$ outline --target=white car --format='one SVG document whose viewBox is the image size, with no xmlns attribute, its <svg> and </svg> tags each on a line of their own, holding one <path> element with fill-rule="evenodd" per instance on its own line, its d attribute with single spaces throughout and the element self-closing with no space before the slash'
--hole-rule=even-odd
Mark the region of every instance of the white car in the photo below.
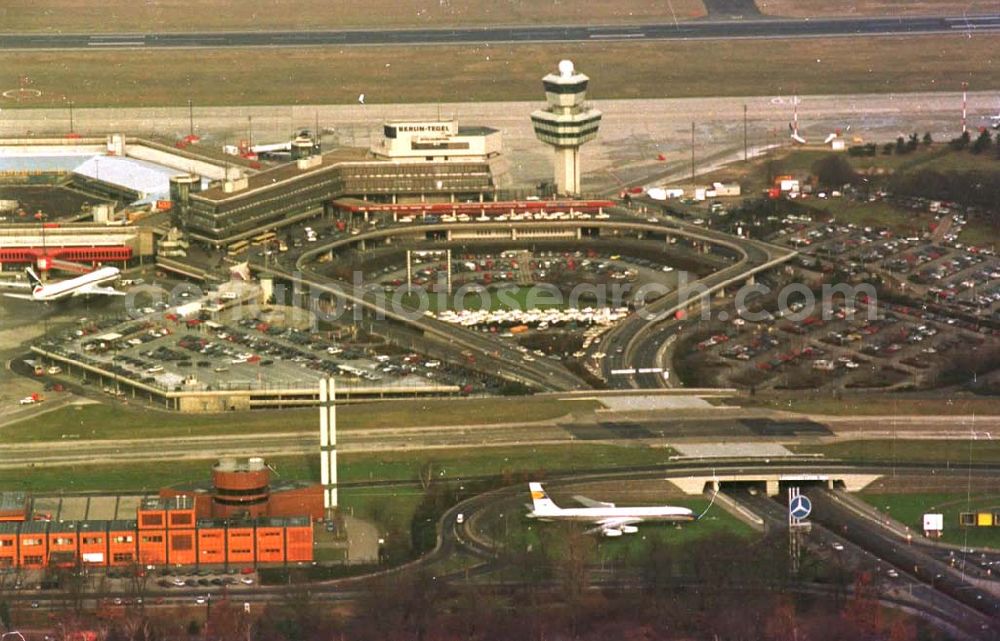
<svg viewBox="0 0 1000 641">
<path fill-rule="evenodd" d="M 844 551 L 844 545 L 838 542 L 833 542 L 831 546 L 834 550 L 839 551 Z"/>
<path fill-rule="evenodd" d="M 19 404 L 22 405 L 27 405 L 34 404 L 37 402 L 35 398 L 30 396 L 20 399 Z"/>
</svg>

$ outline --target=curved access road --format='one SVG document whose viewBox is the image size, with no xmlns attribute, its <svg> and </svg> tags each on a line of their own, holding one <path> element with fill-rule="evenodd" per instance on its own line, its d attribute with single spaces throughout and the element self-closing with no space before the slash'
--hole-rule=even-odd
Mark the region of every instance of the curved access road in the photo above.
<svg viewBox="0 0 1000 641">
<path fill-rule="evenodd" d="M 664 387 L 665 382 L 656 357 L 664 340 L 677 331 L 676 312 L 701 307 L 700 300 L 731 287 L 744 285 L 757 274 L 782 264 L 793 258 L 798 252 L 765 242 L 741 238 L 681 222 L 672 222 L 669 231 L 673 234 L 686 236 L 736 251 L 741 257 L 737 262 L 681 289 L 669 293 L 633 313 L 608 332 L 599 348 L 607 355 L 602 364 L 603 373 L 609 387 L 617 389 Z"/>
<path fill-rule="evenodd" d="M 561 391 L 585 388 L 585 383 L 558 363 L 543 359 L 527 362 L 521 353 L 505 342 L 393 304 L 369 290 L 341 281 L 332 281 L 318 272 L 313 265 L 319 256 L 365 243 L 379 243 L 397 236 L 443 233 L 466 229 L 484 230 L 547 229 L 594 229 L 619 234 L 623 232 L 646 235 L 681 236 L 698 243 L 724 247 L 738 257 L 735 263 L 699 281 L 698 286 L 709 294 L 752 277 L 755 273 L 768 269 L 792 258 L 796 252 L 773 245 L 681 223 L 664 223 L 616 216 L 609 220 L 535 221 L 485 223 L 442 223 L 394 226 L 324 243 L 302 254 L 296 262 L 294 273 L 275 266 L 254 265 L 255 270 L 316 291 L 336 296 L 368 309 L 378 317 L 405 323 L 429 336 L 492 360 L 498 366 L 497 375 L 538 389 Z M 610 369 L 629 367 L 639 352 L 656 351 L 655 345 L 642 343 L 656 335 L 651 329 L 666 319 L 676 310 L 689 305 L 688 292 L 673 291 L 626 318 L 608 333 L 604 351 L 623 349 L 605 361 L 605 376 L 610 379 Z M 612 379 L 626 387 L 636 387 L 636 378 L 632 377 Z"/>
</svg>

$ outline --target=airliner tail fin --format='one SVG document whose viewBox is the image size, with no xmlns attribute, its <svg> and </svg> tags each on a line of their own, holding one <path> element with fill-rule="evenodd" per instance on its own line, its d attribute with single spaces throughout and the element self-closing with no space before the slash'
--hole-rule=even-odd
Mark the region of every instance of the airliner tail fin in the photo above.
<svg viewBox="0 0 1000 641">
<path fill-rule="evenodd" d="M 545 513 L 554 513 L 559 511 L 560 509 L 549 497 L 543 488 L 541 483 L 531 482 L 529 485 L 533 507 L 536 514 Z"/>
</svg>

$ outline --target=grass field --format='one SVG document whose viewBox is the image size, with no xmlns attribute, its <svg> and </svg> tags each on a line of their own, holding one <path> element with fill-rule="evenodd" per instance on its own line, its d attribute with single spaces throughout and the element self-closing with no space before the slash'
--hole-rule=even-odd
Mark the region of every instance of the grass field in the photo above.
<svg viewBox="0 0 1000 641">
<path fill-rule="evenodd" d="M 40 98 L 20 101 L 0 100 L 1 108 L 64 106 L 69 99 L 78 107 L 184 106 L 189 96 L 197 106 L 282 104 L 356 104 L 359 93 L 366 93 L 366 103 L 382 103 L 540 100 L 540 77 L 564 57 L 572 58 L 579 69 L 592 76 L 589 96 L 594 99 L 762 95 L 781 95 L 790 92 L 787 75 L 774 73 L 773 63 L 795 70 L 795 90 L 801 94 L 891 93 L 940 90 L 936 78 L 968 81 L 979 90 L 1000 89 L 1000 66 L 983 63 L 994 54 L 994 43 L 988 38 L 969 39 L 959 34 L 898 38 L 859 38 L 621 43 L 602 42 L 454 47 L 384 47 L 134 51 L 11 52 L 0 53 L 0 69 L 10 70 L 0 77 L 0 91 L 17 87 L 17 76 L 28 76 L 33 89 L 43 92 Z M 627 67 L 629 74 L 606 72 Z"/>
<path fill-rule="evenodd" d="M 526 472 L 541 475 L 552 472 L 647 465 L 666 465 L 676 452 L 668 448 L 660 449 L 632 448 L 576 443 L 565 446 L 531 446 L 500 448 L 480 448 L 394 452 L 374 454 L 344 454 L 339 457 L 341 482 L 396 480 L 417 481 L 422 466 L 429 464 L 436 478 L 459 479 L 469 476 L 511 474 Z M 0 470 L 0 488 L 40 493 L 98 491 L 154 491 L 163 486 L 209 478 L 214 459 L 188 461 L 176 461 L 166 465 L 133 464 L 127 465 L 83 465 L 68 467 L 40 467 Z M 319 480 L 319 456 L 303 455 L 268 458 L 280 479 Z"/>
<path fill-rule="evenodd" d="M 798 453 L 821 453 L 825 458 L 865 462 L 881 462 L 889 463 L 922 462 L 939 463 L 945 467 L 960 469 L 970 463 L 1000 463 L 1000 441 L 992 440 L 971 440 L 856 440 L 824 445 L 807 444 L 790 446 L 792 450 Z"/>
<path fill-rule="evenodd" d="M 272 0 L 199 0 L 196 4 L 186 0 L 105 0 L 99 3 L 88 0 L 5 0 L 0 6 L 0 30 L 14 32 L 105 32 L 247 30 L 291 29 L 304 30 L 327 29 L 423 27 L 543 24 L 619 24 L 681 20 L 704 16 L 706 12 L 702 0 L 672 0 L 667 4 L 642 0 L 619 0 L 599 3 L 565 2 L 558 0 L 336 0 L 281 0 L 280 5 Z"/>
<path fill-rule="evenodd" d="M 796 17 L 828 16 L 835 17 L 864 16 L 906 16 L 929 15 L 960 15 L 966 12 L 970 14 L 991 12 L 996 10 L 996 3 L 991 0 L 815 0 L 758 0 L 757 5 L 762 13 L 773 16 Z"/>
<path fill-rule="evenodd" d="M 987 546 L 1000 549 L 1000 527 L 986 528 L 965 528 L 960 525 L 959 514 L 966 511 L 1000 511 L 1000 495 L 996 494 L 986 495 L 974 493 L 970 497 L 968 493 L 956 494 L 888 494 L 862 493 L 857 496 L 916 532 L 922 532 L 922 517 L 924 513 L 940 513 L 944 515 L 944 528 L 942 541 L 949 543 L 976 548 Z"/>
<path fill-rule="evenodd" d="M 741 399 L 740 404 L 745 406 L 766 408 L 811 414 L 832 415 L 886 416 L 897 415 L 993 415 L 1000 414 L 1000 399 L 992 398 L 972 398 L 926 399 L 903 397 L 895 398 L 883 396 L 834 398 L 824 397 L 811 397 L 803 395 L 798 398 L 767 398 L 757 397 Z"/>
<path fill-rule="evenodd" d="M 695 522 L 677 526 L 662 524 L 642 524 L 637 534 L 616 539 L 602 539 L 600 543 L 600 556 L 604 559 L 627 559 L 639 552 L 653 540 L 659 540 L 671 545 L 682 546 L 695 540 L 721 532 L 728 532 L 747 539 L 757 536 L 756 531 L 715 504 L 707 513 L 708 499 L 699 498 L 669 499 L 670 505 L 689 508 L 697 515 L 706 514 L 703 518 Z"/>
<path fill-rule="evenodd" d="M 996 249 L 998 242 L 998 235 L 995 229 L 983 222 L 978 220 L 974 220 L 968 222 L 959 234 L 958 240 L 963 244 Z"/>
<path fill-rule="evenodd" d="M 897 208 L 886 202 L 865 203 L 851 200 L 832 199 L 813 199 L 801 202 L 810 208 L 834 219 L 839 223 L 851 223 L 861 226 L 881 226 L 890 228 L 904 235 L 912 233 L 919 234 L 926 232 L 934 217 L 927 213 L 918 214 L 904 209 Z"/>
<path fill-rule="evenodd" d="M 257 411 L 216 414 L 184 414 L 100 404 L 68 407 L 41 414 L 35 418 L 0 428 L 0 442 L 64 441 L 68 439 L 113 439 L 236 434 L 300 432 L 318 429 L 317 409 L 290 409 L 279 412 Z M 446 425 L 467 425 L 550 420 L 574 412 L 589 412 L 602 406 L 594 400 L 562 400 L 545 397 L 390 401 L 348 405 L 338 407 L 338 430 L 349 430 Z"/>
<path fill-rule="evenodd" d="M 973 155 L 967 151 L 953 151 L 946 143 L 936 142 L 927 147 L 921 143 L 916 151 L 901 155 L 882 155 L 881 150 L 882 144 L 895 141 L 887 140 L 864 141 L 873 142 L 879 146 L 879 155 L 862 157 L 839 154 L 828 149 L 794 147 L 775 150 L 765 159 L 757 160 L 745 168 L 738 166 L 726 167 L 720 174 L 742 169 L 738 175 L 740 179 L 749 183 L 751 187 L 763 189 L 767 184 L 769 169 L 775 173 L 799 173 L 810 172 L 817 161 L 834 154 L 842 156 L 858 173 L 886 173 L 927 169 L 944 172 L 953 171 L 995 171 L 999 168 L 992 154 Z M 917 132 L 920 137 L 924 132 Z"/>
<path fill-rule="evenodd" d="M 921 144 L 915 152 L 902 155 L 879 155 L 872 157 L 842 156 L 859 172 L 911 172 L 927 169 L 941 172 L 996 171 L 1000 169 L 992 153 L 974 155 L 966 151 L 953 151 L 946 144 L 938 142 L 928 147 Z M 904 234 L 926 232 L 935 218 L 927 211 L 919 212 L 895 207 L 885 201 L 866 203 L 842 199 L 822 199 L 814 198 L 798 202 L 841 222 L 867 226 L 885 226 Z M 817 161 L 834 153 L 828 150 L 798 148 L 776 151 L 770 159 L 757 161 L 741 171 L 736 167 L 729 167 L 719 172 L 714 178 L 724 180 L 739 179 L 748 191 L 766 188 L 769 165 L 773 171 L 792 174 L 809 173 Z M 996 233 L 989 225 L 974 219 L 962 229 L 959 240 L 966 244 L 988 247 L 996 243 Z"/>
</svg>

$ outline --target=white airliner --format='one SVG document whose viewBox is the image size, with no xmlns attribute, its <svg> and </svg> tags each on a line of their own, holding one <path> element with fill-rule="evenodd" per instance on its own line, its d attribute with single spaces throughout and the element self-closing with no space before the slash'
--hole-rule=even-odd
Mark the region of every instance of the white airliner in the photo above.
<svg viewBox="0 0 1000 641">
<path fill-rule="evenodd" d="M 833 141 L 839 138 L 844 134 L 850 131 L 851 127 L 849 124 L 845 129 L 839 129 L 839 128 L 828 134 L 824 140 L 824 144 L 829 144 Z"/>
<path fill-rule="evenodd" d="M 688 508 L 669 506 L 635 507 L 617 507 L 612 503 L 596 501 L 580 496 L 573 497 L 587 507 L 580 508 L 560 508 L 550 499 L 540 483 L 533 482 L 529 483 L 533 509 L 528 513 L 529 517 L 547 521 L 565 520 L 589 522 L 597 525 L 590 532 L 598 532 L 607 537 L 616 537 L 637 532 L 636 524 L 649 521 L 664 521 L 675 522 L 696 520 L 693 512 Z"/>
<path fill-rule="evenodd" d="M 114 267 L 103 267 L 77 277 L 53 283 L 44 284 L 33 270 L 29 267 L 26 271 L 30 283 L 3 283 L 1 286 L 24 289 L 31 289 L 31 294 L 3 293 L 7 297 L 40 302 L 55 301 L 70 297 L 94 295 L 101 295 L 122 296 L 126 294 L 111 287 L 100 287 L 101 284 L 117 279 L 120 275 L 120 270 Z"/>
</svg>

